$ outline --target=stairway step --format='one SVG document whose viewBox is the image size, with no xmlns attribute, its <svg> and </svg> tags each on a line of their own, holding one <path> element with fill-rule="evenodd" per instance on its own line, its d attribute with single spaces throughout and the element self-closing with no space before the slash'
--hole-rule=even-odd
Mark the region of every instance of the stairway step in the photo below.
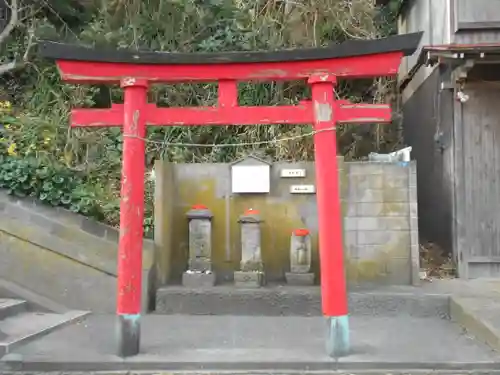
<svg viewBox="0 0 500 375">
<path fill-rule="evenodd" d="M 2 320 L 17 314 L 25 312 L 27 309 L 27 302 L 23 300 L 3 298 L 0 298 L 0 320 Z"/>
<path fill-rule="evenodd" d="M 42 336 L 46 335 L 63 326 L 77 321 L 87 315 L 89 312 L 75 311 L 71 311 L 63 314 L 39 312 L 25 312 L 12 316 L 0 321 L 0 356 L 9 353 L 12 349 Z"/>
<path fill-rule="evenodd" d="M 63 313 L 69 311 L 69 309 L 51 300 L 20 285 L 0 277 L 0 296 L 7 299 L 13 299 L 26 301 L 28 310 Z"/>
</svg>

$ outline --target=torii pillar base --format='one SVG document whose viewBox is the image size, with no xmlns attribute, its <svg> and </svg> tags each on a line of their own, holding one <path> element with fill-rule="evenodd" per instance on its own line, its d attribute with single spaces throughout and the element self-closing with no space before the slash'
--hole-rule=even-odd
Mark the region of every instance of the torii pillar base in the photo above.
<svg viewBox="0 0 500 375">
<path fill-rule="evenodd" d="M 347 315 L 337 317 L 327 317 L 327 329 L 326 346 L 327 354 L 331 357 L 336 358 L 346 356 L 350 353 L 350 347 L 349 320 Z"/>
<path fill-rule="evenodd" d="M 117 355 L 123 358 L 137 355 L 140 350 L 140 321 L 139 317 L 135 318 L 124 315 L 117 315 L 117 325 L 116 330 L 117 336 L 116 340 L 118 344 Z"/>
</svg>

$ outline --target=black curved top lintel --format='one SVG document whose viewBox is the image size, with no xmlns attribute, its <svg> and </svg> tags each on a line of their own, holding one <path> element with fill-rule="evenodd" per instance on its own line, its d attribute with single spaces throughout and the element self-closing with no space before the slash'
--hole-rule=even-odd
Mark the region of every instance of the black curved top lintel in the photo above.
<svg viewBox="0 0 500 375">
<path fill-rule="evenodd" d="M 270 62 L 285 62 L 317 60 L 352 57 L 374 54 L 397 52 L 403 52 L 405 56 L 413 54 L 418 47 L 423 33 L 419 32 L 409 34 L 399 35 L 373 40 L 353 40 L 323 48 L 292 49 L 276 51 L 236 52 L 201 53 L 180 53 L 102 49 L 96 49 L 51 41 L 41 41 L 39 47 L 42 56 L 49 59 L 117 63 L 148 64 L 174 64 L 178 65 L 197 64 L 261 63 Z"/>
</svg>

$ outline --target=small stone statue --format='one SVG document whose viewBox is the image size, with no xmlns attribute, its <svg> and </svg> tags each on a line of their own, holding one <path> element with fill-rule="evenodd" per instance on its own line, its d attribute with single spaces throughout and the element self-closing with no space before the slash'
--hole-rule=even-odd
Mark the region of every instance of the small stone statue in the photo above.
<svg viewBox="0 0 500 375">
<path fill-rule="evenodd" d="M 290 247 L 290 269 L 292 271 L 285 274 L 288 285 L 312 285 L 314 282 L 314 275 L 311 271 L 311 239 L 309 230 L 305 229 L 297 229 L 292 232 Z"/>
</svg>

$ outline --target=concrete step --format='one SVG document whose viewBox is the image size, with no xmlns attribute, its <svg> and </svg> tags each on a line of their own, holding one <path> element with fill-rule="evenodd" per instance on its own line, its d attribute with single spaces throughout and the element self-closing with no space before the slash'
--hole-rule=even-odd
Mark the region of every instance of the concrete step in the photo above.
<svg viewBox="0 0 500 375">
<path fill-rule="evenodd" d="M 500 301 L 497 296 L 476 296 L 471 297 L 453 296 L 450 306 L 451 316 L 452 320 L 460 325 L 472 336 L 478 340 L 487 344 L 493 349 L 500 353 Z"/>
<path fill-rule="evenodd" d="M 0 320 L 17 314 L 26 311 L 28 306 L 27 302 L 23 300 L 6 298 L 0 298 Z"/>
<path fill-rule="evenodd" d="M 75 311 L 71 311 L 64 314 L 27 311 L 21 311 L 14 315 L 8 316 L 0 321 L 0 357 L 8 353 L 13 349 L 52 332 L 56 329 L 77 321 L 86 316 L 89 312 Z"/>
<path fill-rule="evenodd" d="M 3 299 L 10 299 L 26 301 L 27 306 L 27 310 L 62 313 L 68 311 L 68 308 L 53 301 L 48 298 L 10 281 L 4 279 L 0 277 L 0 297 Z"/>
<path fill-rule="evenodd" d="M 274 286 L 252 289 L 242 289 L 231 286 L 217 286 L 210 288 L 193 289 L 180 286 L 169 286 L 158 289 L 156 299 L 156 314 L 211 315 L 281 316 L 322 316 L 320 287 L 304 287 Z M 388 288 L 374 290 L 355 290 L 350 292 L 348 298 L 350 315 L 377 316 L 399 316 L 404 315 L 416 317 L 432 317 L 449 318 L 449 294 L 426 293 L 417 288 Z"/>
</svg>

